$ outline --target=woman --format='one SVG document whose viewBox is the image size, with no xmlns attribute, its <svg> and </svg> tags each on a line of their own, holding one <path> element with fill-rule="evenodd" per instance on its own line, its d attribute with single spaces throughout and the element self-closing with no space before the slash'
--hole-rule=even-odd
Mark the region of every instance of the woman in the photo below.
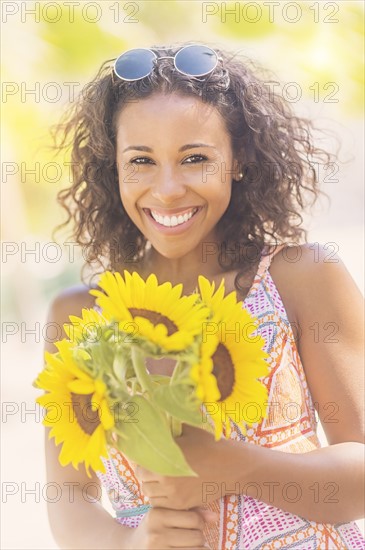
<svg viewBox="0 0 365 550">
<path fill-rule="evenodd" d="M 186 426 L 177 441 L 199 478 L 171 478 L 155 475 L 131 463 L 115 449 L 111 449 L 105 474 L 94 473 L 92 485 L 84 473 L 58 466 L 56 445 L 47 441 L 48 480 L 74 486 L 72 503 L 66 496 L 48 508 L 53 533 L 62 548 L 202 548 L 206 543 L 211 548 L 365 548 L 364 541 L 354 521 L 363 515 L 363 446 L 364 442 L 362 376 L 362 296 L 339 257 L 325 247 L 307 243 L 300 213 L 311 193 L 315 200 L 320 193 L 312 160 L 328 161 L 331 156 L 313 146 L 310 122 L 294 116 L 282 98 L 271 93 L 248 62 L 201 44 L 182 44 L 167 48 L 135 49 L 121 55 L 112 67 L 107 61 L 57 132 L 64 132 L 60 147 L 72 145 L 73 184 L 58 196 L 74 224 L 74 239 L 87 249 L 87 263 L 99 262 L 107 269 L 136 271 L 144 277 L 155 272 L 159 282 L 183 283 L 185 295 L 195 290 L 200 273 L 218 284 L 224 277 L 226 292 L 235 290 L 247 309 L 259 318 L 270 359 L 270 374 L 265 380 L 269 397 L 267 418 L 251 427 L 245 438 L 234 421 L 230 438 L 215 442 L 210 434 Z M 95 306 L 87 287 L 63 291 L 52 303 L 48 321 L 64 324 L 70 315 L 79 315 L 82 308 Z M 107 489 L 117 513 L 117 522 L 104 511 L 97 500 L 99 478 Z M 150 372 L 169 374 L 173 365 L 167 360 L 147 361 Z M 322 449 L 316 432 L 316 408 L 330 445 Z M 221 394 L 229 382 L 221 377 Z"/>
</svg>

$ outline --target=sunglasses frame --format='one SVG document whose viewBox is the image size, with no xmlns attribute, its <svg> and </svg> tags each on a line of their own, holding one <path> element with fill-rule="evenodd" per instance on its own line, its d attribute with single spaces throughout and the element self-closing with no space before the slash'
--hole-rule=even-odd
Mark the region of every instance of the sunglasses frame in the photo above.
<svg viewBox="0 0 365 550">
<path fill-rule="evenodd" d="M 192 44 L 184 46 L 179 50 L 178 50 L 174 56 L 162 56 L 158 57 L 152 49 L 148 48 L 134 48 L 127 50 L 117 57 L 114 63 L 112 73 L 112 79 L 115 84 L 115 76 L 120 80 L 127 82 L 132 82 L 140 80 L 150 75 L 154 69 L 160 59 L 174 59 L 174 66 L 177 71 L 196 80 L 200 80 L 201 77 L 204 77 L 213 72 L 217 66 L 219 62 L 223 60 L 213 49 L 206 45 L 202 44 Z M 216 63 L 212 69 L 204 73 L 197 75 L 190 74 L 183 71 L 176 66 L 176 57 L 183 51 L 187 48 L 191 48 L 192 47 L 203 47 L 207 48 L 212 52 L 213 52 L 216 58 Z M 119 76 L 116 70 L 116 66 L 119 59 L 125 54 L 135 50 L 143 50 L 151 52 L 154 56 L 153 65 L 149 73 L 143 76 L 138 78 L 128 79 L 124 77 Z M 159 48 L 162 49 L 168 49 L 166 48 Z"/>
</svg>

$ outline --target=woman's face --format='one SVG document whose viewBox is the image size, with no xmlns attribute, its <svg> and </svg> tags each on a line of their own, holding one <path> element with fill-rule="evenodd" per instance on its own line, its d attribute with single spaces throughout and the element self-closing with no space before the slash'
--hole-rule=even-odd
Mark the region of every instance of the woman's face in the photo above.
<svg viewBox="0 0 365 550">
<path fill-rule="evenodd" d="M 120 113 L 117 120 L 117 162 L 121 200 L 129 217 L 160 254 L 169 259 L 182 257 L 206 243 L 216 242 L 215 227 L 227 208 L 230 200 L 232 177 L 237 177 L 237 164 L 234 160 L 229 136 L 220 113 L 213 107 L 192 96 L 154 94 L 148 98 L 130 103 Z"/>
</svg>

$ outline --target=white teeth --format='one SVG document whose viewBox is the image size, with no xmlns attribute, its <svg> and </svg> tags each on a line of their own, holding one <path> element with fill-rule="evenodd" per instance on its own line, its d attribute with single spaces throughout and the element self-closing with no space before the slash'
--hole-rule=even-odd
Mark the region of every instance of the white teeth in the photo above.
<svg viewBox="0 0 365 550">
<path fill-rule="evenodd" d="M 187 222 L 199 209 L 195 208 L 189 212 L 182 215 L 177 216 L 173 215 L 172 217 L 162 216 L 156 212 L 150 211 L 153 218 L 159 223 L 167 227 L 173 227 L 181 224 Z"/>
</svg>

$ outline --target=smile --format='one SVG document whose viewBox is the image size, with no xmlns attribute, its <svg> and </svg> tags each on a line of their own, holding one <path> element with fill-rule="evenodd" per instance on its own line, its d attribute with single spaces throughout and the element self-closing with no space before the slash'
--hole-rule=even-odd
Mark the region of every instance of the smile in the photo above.
<svg viewBox="0 0 365 550">
<path fill-rule="evenodd" d="M 190 226 L 192 222 L 192 218 L 199 212 L 202 210 L 202 207 L 192 207 L 192 208 L 179 211 L 169 216 L 164 213 L 159 212 L 153 209 L 143 208 L 144 211 L 152 222 L 154 224 L 161 229 L 166 228 L 164 231 L 173 232 Z"/>
<path fill-rule="evenodd" d="M 163 216 L 157 212 L 153 210 L 150 211 L 151 216 L 160 224 L 166 227 L 173 227 L 185 223 L 197 212 L 198 208 L 194 208 L 181 215 L 176 216 L 176 215 L 169 216 L 165 215 Z"/>
</svg>

